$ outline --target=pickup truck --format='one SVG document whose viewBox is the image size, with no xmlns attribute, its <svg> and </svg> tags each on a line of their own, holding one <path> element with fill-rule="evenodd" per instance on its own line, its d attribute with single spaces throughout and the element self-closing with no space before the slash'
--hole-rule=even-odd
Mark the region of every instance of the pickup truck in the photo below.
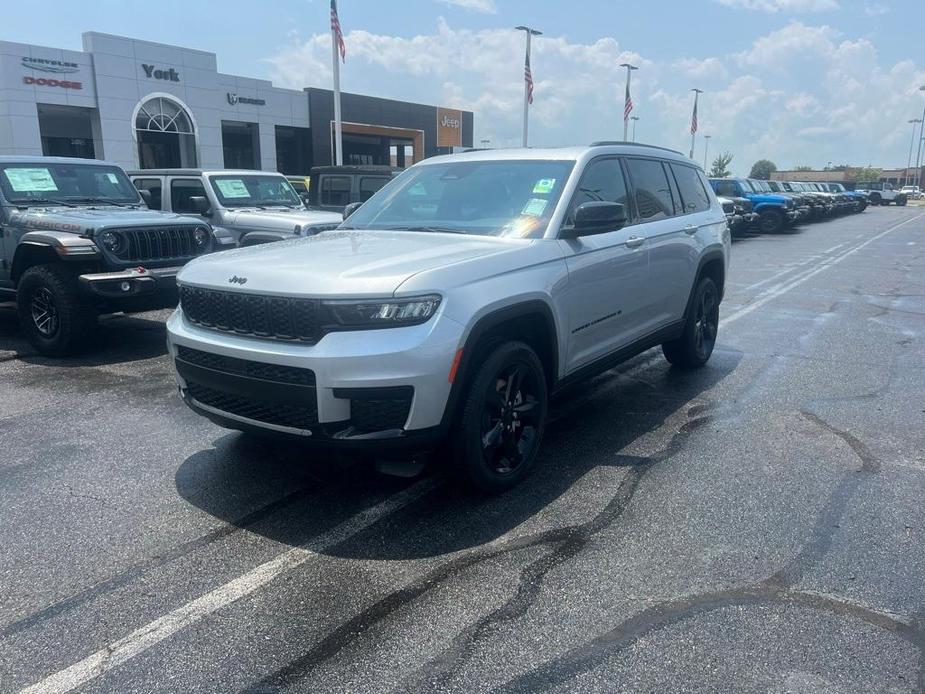
<svg viewBox="0 0 925 694">
<path fill-rule="evenodd" d="M 223 234 L 233 246 L 247 246 L 311 235 L 335 228 L 342 222 L 342 215 L 331 212 L 308 210 L 290 182 L 282 175 L 274 172 L 188 169 L 148 169 L 129 172 L 130 177 L 152 209 L 195 215 Z"/>
<path fill-rule="evenodd" d="M 754 211 L 758 216 L 758 229 L 765 233 L 777 233 L 795 224 L 802 216 L 793 199 L 783 195 L 772 193 L 758 192 L 746 178 L 712 178 L 709 182 L 717 195 L 727 197 L 745 197 L 752 202 Z"/>
<path fill-rule="evenodd" d="M 222 247 L 209 225 L 197 217 L 149 210 L 123 170 L 117 165 L 97 160 L 50 157 L 0 156 L 0 293 L 15 297 L 23 332 L 34 348 L 44 356 L 63 357 L 90 345 L 99 314 L 174 308 L 178 302 L 176 275 L 185 263 Z"/>
</svg>

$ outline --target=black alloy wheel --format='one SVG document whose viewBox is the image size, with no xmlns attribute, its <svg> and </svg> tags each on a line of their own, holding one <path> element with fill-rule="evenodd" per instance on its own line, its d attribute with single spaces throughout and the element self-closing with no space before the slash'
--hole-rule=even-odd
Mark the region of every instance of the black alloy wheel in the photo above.
<svg viewBox="0 0 925 694">
<path fill-rule="evenodd" d="M 456 457 L 456 470 L 470 486 L 484 493 L 495 494 L 513 487 L 529 474 L 534 467 L 545 427 L 548 403 L 546 378 L 543 366 L 533 349 L 525 343 L 511 341 L 499 344 L 483 352 L 484 356 L 476 366 L 475 374 L 468 384 L 464 395 L 462 415 L 454 437 L 453 447 Z"/>
<path fill-rule="evenodd" d="M 52 338 L 57 334 L 59 326 L 58 310 L 52 293 L 47 286 L 39 286 L 33 291 L 29 302 L 31 315 L 34 327 L 44 338 Z"/>
<path fill-rule="evenodd" d="M 784 218 L 781 212 L 774 210 L 765 210 L 760 214 L 759 221 L 759 230 L 763 233 L 776 233 L 782 230 L 784 226 Z"/>
<path fill-rule="evenodd" d="M 663 354 L 671 364 L 684 369 L 693 369 L 703 367 L 710 358 L 714 349 L 718 335 L 720 294 L 716 284 L 711 277 L 701 277 L 693 292 L 683 330 L 679 338 L 662 344 Z"/>
</svg>

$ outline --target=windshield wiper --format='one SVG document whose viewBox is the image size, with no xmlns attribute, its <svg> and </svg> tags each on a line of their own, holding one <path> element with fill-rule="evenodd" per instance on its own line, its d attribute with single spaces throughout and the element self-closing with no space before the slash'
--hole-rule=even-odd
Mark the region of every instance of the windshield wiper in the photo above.
<svg viewBox="0 0 925 694">
<path fill-rule="evenodd" d="M 44 205 L 48 205 L 52 204 L 56 205 L 60 205 L 68 207 L 77 207 L 77 205 L 60 199 L 42 198 L 31 198 L 30 200 L 18 201 L 14 203 L 16 206 L 28 207 L 35 204 Z"/>
<path fill-rule="evenodd" d="M 70 201 L 94 204 L 106 204 L 118 207 L 126 207 L 128 204 L 114 201 L 110 199 L 102 197 L 70 197 Z"/>
<path fill-rule="evenodd" d="M 383 230 L 418 231 L 434 233 L 442 233 L 467 234 L 467 232 L 461 229 L 426 225 L 422 225 L 420 226 L 401 226 L 383 227 Z"/>
</svg>

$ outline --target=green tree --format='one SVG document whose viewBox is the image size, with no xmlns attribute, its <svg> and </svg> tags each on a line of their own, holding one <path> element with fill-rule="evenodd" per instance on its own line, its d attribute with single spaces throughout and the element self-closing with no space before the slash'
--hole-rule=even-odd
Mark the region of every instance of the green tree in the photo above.
<svg viewBox="0 0 925 694">
<path fill-rule="evenodd" d="M 731 174 L 729 167 L 733 159 L 733 155 L 727 151 L 721 154 L 714 159 L 710 173 L 709 172 L 710 177 L 719 178 L 729 177 Z"/>
<path fill-rule="evenodd" d="M 751 169 L 750 178 L 753 178 L 763 180 L 770 180 L 771 174 L 777 170 L 777 168 L 775 164 L 769 160 L 763 159 L 756 162 Z"/>
<path fill-rule="evenodd" d="M 797 165 L 794 170 L 797 171 L 812 171 L 813 167 L 806 165 Z"/>
<path fill-rule="evenodd" d="M 882 171 L 882 170 L 878 168 L 867 166 L 854 170 L 851 172 L 853 180 L 858 181 L 879 181 Z"/>
</svg>

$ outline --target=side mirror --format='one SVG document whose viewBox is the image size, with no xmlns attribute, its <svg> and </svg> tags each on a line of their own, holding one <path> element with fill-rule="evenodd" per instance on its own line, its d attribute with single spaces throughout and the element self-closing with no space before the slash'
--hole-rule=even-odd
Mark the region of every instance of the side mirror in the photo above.
<svg viewBox="0 0 925 694">
<path fill-rule="evenodd" d="M 139 189 L 138 191 L 141 198 L 145 204 L 149 209 L 153 209 L 152 206 L 152 195 L 150 189 Z"/>
<path fill-rule="evenodd" d="M 203 196 L 191 196 L 189 199 L 193 210 L 198 214 L 205 216 L 209 216 L 211 213 L 211 208 L 208 199 Z"/>
<path fill-rule="evenodd" d="M 560 238 L 568 239 L 605 233 L 617 230 L 626 225 L 627 218 L 624 204 L 606 201 L 592 201 L 580 204 L 576 209 L 574 215 L 574 223 L 569 227 L 564 227 L 560 233 Z"/>
<path fill-rule="evenodd" d="M 343 219 L 345 220 L 355 212 L 363 203 L 361 202 L 352 202 L 345 206 L 343 213 Z"/>
</svg>

